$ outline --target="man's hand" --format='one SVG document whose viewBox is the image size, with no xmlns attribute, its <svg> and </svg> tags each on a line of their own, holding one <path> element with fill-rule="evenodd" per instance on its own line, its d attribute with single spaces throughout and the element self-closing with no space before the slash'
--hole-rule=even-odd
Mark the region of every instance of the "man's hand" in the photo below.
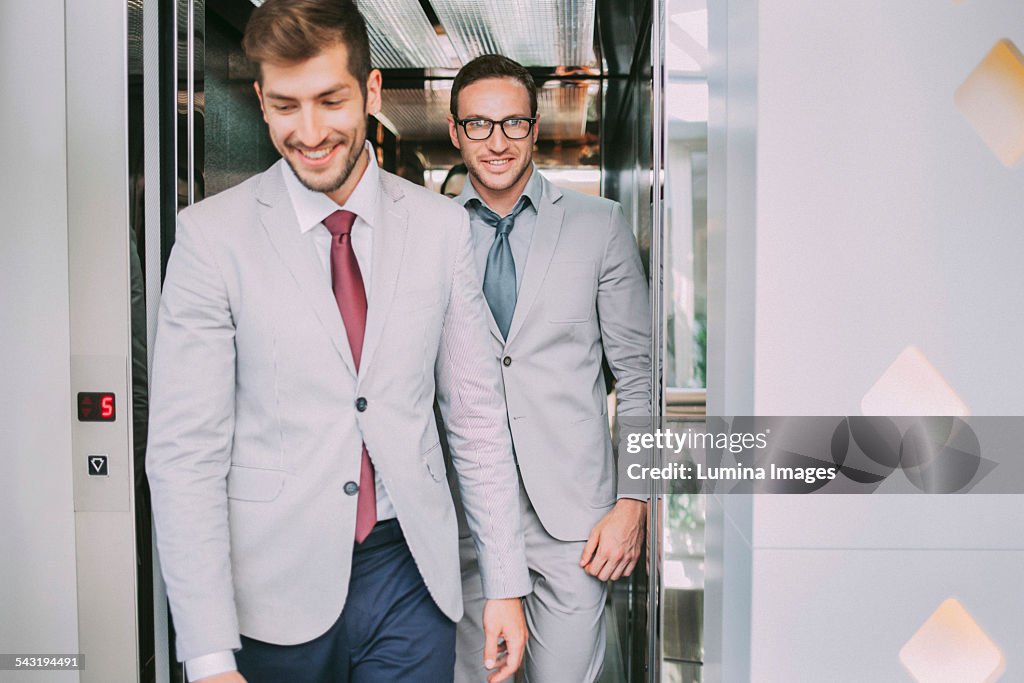
<svg viewBox="0 0 1024 683">
<path fill-rule="evenodd" d="M 483 612 L 483 627 L 485 636 L 484 657 L 484 667 L 489 670 L 501 667 L 489 674 L 488 683 L 498 683 L 512 677 L 521 664 L 524 655 L 528 633 L 520 597 L 508 599 L 486 600 Z M 499 638 L 503 638 L 501 657 L 499 660 Z"/>
<path fill-rule="evenodd" d="M 246 683 L 244 677 L 237 671 L 230 671 L 203 678 L 193 682 L 194 683 Z"/>
<path fill-rule="evenodd" d="M 632 573 L 640 556 L 646 530 L 647 502 L 623 498 L 597 523 L 591 532 L 580 559 L 580 566 L 590 575 L 602 581 L 617 580 Z"/>
</svg>

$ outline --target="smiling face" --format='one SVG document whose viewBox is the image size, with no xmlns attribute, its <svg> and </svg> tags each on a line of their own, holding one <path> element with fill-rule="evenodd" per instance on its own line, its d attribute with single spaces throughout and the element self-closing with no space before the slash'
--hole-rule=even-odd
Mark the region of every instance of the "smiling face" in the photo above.
<svg viewBox="0 0 1024 683">
<path fill-rule="evenodd" d="M 264 62 L 261 66 L 261 80 L 255 86 L 273 144 L 304 185 L 311 190 L 325 193 L 340 205 L 344 203 L 361 177 L 368 161 L 363 152 L 366 130 L 366 117 L 380 111 L 381 74 L 376 70 L 372 70 L 367 81 L 365 99 L 360 82 L 349 72 L 347 49 L 343 43 L 338 43 L 305 61 L 285 64 Z"/>
<path fill-rule="evenodd" d="M 506 137 L 500 126 L 495 125 L 487 140 L 470 140 L 463 129 L 449 115 L 449 130 L 452 143 L 460 150 L 474 186 L 485 202 L 497 210 L 516 201 L 528 182 L 533 147 L 539 134 L 536 123 L 530 135 L 522 139 L 513 140 Z M 532 117 L 529 93 L 521 83 L 510 77 L 483 78 L 465 86 L 458 94 L 458 119 L 481 118 L 499 121 L 512 117 Z"/>
</svg>

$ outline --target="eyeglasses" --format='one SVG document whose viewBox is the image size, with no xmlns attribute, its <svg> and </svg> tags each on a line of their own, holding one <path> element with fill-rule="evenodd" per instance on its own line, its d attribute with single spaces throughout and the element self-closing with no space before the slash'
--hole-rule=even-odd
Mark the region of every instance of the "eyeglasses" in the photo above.
<svg viewBox="0 0 1024 683">
<path fill-rule="evenodd" d="M 496 121 L 482 118 L 472 118 L 456 120 L 457 124 L 462 126 L 466 135 L 470 140 L 479 141 L 488 139 L 492 134 L 495 124 L 500 124 L 504 134 L 508 139 L 515 140 L 526 138 L 530 134 L 537 119 L 536 117 L 510 117 L 500 121 Z"/>
</svg>

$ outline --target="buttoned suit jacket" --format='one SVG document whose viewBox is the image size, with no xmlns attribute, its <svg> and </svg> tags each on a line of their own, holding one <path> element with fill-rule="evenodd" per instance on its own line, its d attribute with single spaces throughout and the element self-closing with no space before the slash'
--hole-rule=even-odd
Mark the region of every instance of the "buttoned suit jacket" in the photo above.
<svg viewBox="0 0 1024 683">
<path fill-rule="evenodd" d="M 278 166 L 182 211 L 164 285 L 156 337 L 147 464 L 161 564 L 178 636 L 180 659 L 240 647 L 239 633 L 278 645 L 306 642 L 325 632 L 339 616 L 347 596 L 358 496 L 345 494 L 345 483 L 359 481 L 361 446 L 364 442 L 393 504 L 412 555 L 432 597 L 447 616 L 457 622 L 462 612 L 456 519 L 432 411 L 435 394 L 445 416 L 463 500 L 480 554 L 488 598 L 511 597 L 530 592 L 516 502 L 518 489 L 498 371 L 491 358 L 484 299 L 472 259 L 468 217 L 458 204 L 381 170 L 378 225 L 374 227 L 367 322 L 359 371 L 355 370 L 342 319 L 314 246 L 313 231 L 301 232 Z M 356 410 L 357 398 L 365 399 L 365 411 Z"/>
<path fill-rule="evenodd" d="M 542 176 L 543 191 L 525 264 L 515 266 L 523 269 L 516 305 L 506 340 L 488 310 L 492 357 L 501 372 L 515 454 L 526 492 L 545 530 L 557 539 L 568 541 L 585 540 L 594 526 L 614 504 L 618 496 L 617 466 L 609 429 L 606 387 L 602 370 L 602 359 L 606 359 L 616 379 L 617 415 L 651 418 L 651 324 L 649 291 L 636 243 L 619 203 L 557 187 Z"/>
</svg>

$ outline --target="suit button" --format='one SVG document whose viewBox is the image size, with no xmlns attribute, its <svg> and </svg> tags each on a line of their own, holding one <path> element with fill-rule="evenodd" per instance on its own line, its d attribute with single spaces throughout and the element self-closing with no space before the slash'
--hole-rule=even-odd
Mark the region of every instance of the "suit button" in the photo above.
<svg viewBox="0 0 1024 683">
<path fill-rule="evenodd" d="M 359 491 L 359 487 L 357 483 L 353 481 L 349 481 L 344 484 L 343 489 L 345 493 L 350 496 L 356 495 Z"/>
<path fill-rule="evenodd" d="M 367 405 L 367 401 L 364 397 L 360 397 L 356 400 L 355 404 L 357 411 L 361 412 L 365 412 Z"/>
<path fill-rule="evenodd" d="M 506 367 L 510 366 L 512 362 L 512 360 L 510 356 L 505 356 L 502 361 L 503 365 Z"/>
</svg>

